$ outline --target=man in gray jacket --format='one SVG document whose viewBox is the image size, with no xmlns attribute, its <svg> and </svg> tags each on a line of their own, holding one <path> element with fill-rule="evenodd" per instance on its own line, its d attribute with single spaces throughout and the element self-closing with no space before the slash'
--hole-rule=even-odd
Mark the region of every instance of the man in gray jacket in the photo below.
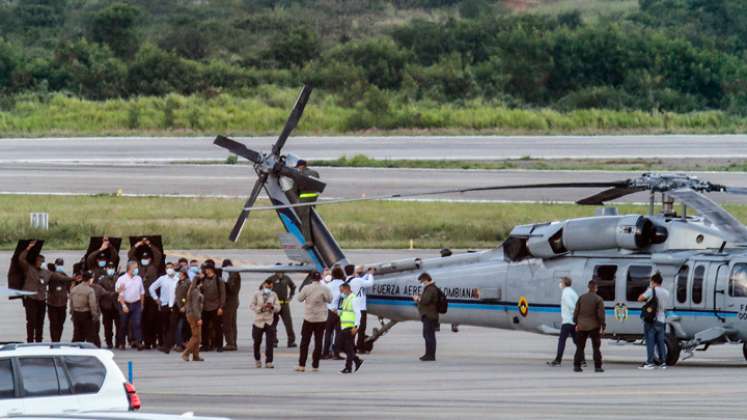
<svg viewBox="0 0 747 420">
<path fill-rule="evenodd" d="M 332 300 L 332 293 L 328 288 L 320 283 L 321 279 L 321 274 L 315 271 L 310 274 L 311 284 L 303 288 L 299 293 L 297 299 L 305 304 L 304 309 L 304 319 L 301 334 L 301 340 L 299 360 L 299 365 L 295 370 L 299 372 L 304 372 L 310 343 L 312 335 L 314 336 L 314 350 L 312 356 L 312 367 L 313 371 L 317 371 L 319 367 L 319 361 L 321 357 L 323 339 L 328 311 L 327 306 Z"/>
</svg>

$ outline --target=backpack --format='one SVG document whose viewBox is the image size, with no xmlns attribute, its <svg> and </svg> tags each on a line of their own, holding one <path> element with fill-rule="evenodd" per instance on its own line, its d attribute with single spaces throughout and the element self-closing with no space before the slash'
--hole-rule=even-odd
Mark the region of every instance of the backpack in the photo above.
<svg viewBox="0 0 747 420">
<path fill-rule="evenodd" d="M 655 289 L 656 288 L 652 289 L 653 295 L 651 299 L 645 303 L 641 309 L 641 318 L 644 322 L 649 323 L 653 323 L 656 321 L 658 308 L 658 298 L 657 298 Z"/>
<path fill-rule="evenodd" d="M 448 299 L 444 292 L 439 288 L 437 286 L 436 289 L 438 293 L 438 300 L 437 305 L 438 313 L 441 314 L 446 314 L 448 310 Z"/>
</svg>

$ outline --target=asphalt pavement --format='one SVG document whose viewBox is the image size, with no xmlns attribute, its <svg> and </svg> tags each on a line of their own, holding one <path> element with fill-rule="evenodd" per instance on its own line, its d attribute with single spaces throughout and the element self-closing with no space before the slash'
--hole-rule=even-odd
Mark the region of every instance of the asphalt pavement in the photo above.
<svg viewBox="0 0 747 420">
<path fill-rule="evenodd" d="M 364 154 L 375 159 L 449 159 L 491 160 L 517 158 L 528 156 L 536 158 L 734 158 L 747 157 L 747 135 L 648 135 L 644 136 L 462 136 L 372 137 L 352 136 L 322 137 L 290 137 L 284 152 L 294 153 L 307 159 L 334 159 L 344 155 Z M 21 162 L 146 162 L 213 160 L 223 160 L 228 155 L 226 151 L 212 144 L 213 138 L 201 137 L 192 138 L 133 137 L 129 138 L 46 138 L 0 139 L 0 163 Z M 270 137 L 237 138 L 253 149 L 268 152 L 276 139 Z"/>
<path fill-rule="evenodd" d="M 645 347 L 606 341 L 602 344 L 606 373 L 594 373 L 592 368 L 574 374 L 570 362 L 573 345 L 569 343 L 563 366 L 553 369 L 544 363 L 554 356 L 556 338 L 520 332 L 461 326 L 459 333 L 452 333 L 448 325 L 443 325 L 438 337 L 438 362 L 422 363 L 417 360 L 424 350 L 419 324 L 412 322 L 400 324 L 378 341 L 359 372 L 349 376 L 336 373 L 343 367 L 340 361 L 323 361 L 320 372 L 295 373 L 298 349 L 287 349 L 283 327 L 279 328 L 281 342 L 275 357 L 275 369 L 254 369 L 250 336 L 252 318 L 247 308 L 249 294 L 258 286 L 261 276 L 244 276 L 239 314 L 239 351 L 235 353 L 203 353 L 205 363 L 185 363 L 175 354 L 165 355 L 159 352 L 116 351 L 115 359 L 125 373 L 128 360 L 134 363 L 135 383 L 147 412 L 178 413 L 193 411 L 199 415 L 217 415 L 235 418 L 414 419 L 428 418 L 583 419 L 743 419 L 746 362 L 738 345 L 715 346 L 668 370 L 642 371 L 637 369 L 645 354 Z M 24 339 L 23 310 L 19 301 L 0 301 L 0 333 L 2 340 Z M 276 251 L 169 251 L 170 255 L 225 257 L 258 264 L 272 262 L 282 256 Z M 373 262 L 395 258 L 436 255 L 436 251 L 382 251 L 353 251 L 348 254 L 356 261 Z M 65 256 L 69 263 L 81 253 L 45 251 L 47 257 Z M 292 308 L 297 332 L 301 323 L 302 305 L 294 302 Z M 10 255 L 0 252 L 0 272 L 5 272 Z M 62 338 L 70 340 L 71 328 L 69 319 Z M 370 317 L 370 327 L 378 322 Z"/>
<path fill-rule="evenodd" d="M 105 194 L 121 190 L 124 194 L 210 196 L 229 196 L 244 197 L 248 195 L 257 177 L 249 165 L 119 164 L 82 164 L 7 163 L 0 165 L 0 193 Z M 351 198 L 447 189 L 514 184 L 529 184 L 555 182 L 608 181 L 623 180 L 640 174 L 632 172 L 577 171 L 475 170 L 397 169 L 342 168 L 320 167 L 318 171 L 327 185 L 323 198 Z M 430 199 L 511 201 L 569 202 L 594 193 L 599 189 L 564 189 L 552 189 L 489 191 L 426 197 Z M 694 173 L 704 180 L 735 186 L 747 187 L 747 173 L 725 172 L 711 173 Z M 717 202 L 747 203 L 747 196 L 710 194 Z M 648 196 L 646 192 L 624 197 L 621 202 L 645 202 Z"/>
</svg>

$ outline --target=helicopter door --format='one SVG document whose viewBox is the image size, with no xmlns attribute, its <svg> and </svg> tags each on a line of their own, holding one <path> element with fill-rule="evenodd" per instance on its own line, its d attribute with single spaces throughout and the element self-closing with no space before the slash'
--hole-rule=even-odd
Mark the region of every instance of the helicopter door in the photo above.
<svg viewBox="0 0 747 420">
<path fill-rule="evenodd" d="M 730 272 L 726 265 L 721 265 L 719 280 L 714 290 L 715 302 L 714 310 L 718 316 L 720 311 L 729 312 L 737 312 L 737 320 L 747 320 L 747 263 L 740 262 L 733 265 Z"/>
</svg>

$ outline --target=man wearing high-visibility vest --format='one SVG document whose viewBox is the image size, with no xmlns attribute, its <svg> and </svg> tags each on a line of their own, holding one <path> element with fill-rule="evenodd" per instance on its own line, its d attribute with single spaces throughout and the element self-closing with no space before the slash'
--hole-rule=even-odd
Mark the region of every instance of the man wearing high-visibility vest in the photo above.
<svg viewBox="0 0 747 420">
<path fill-rule="evenodd" d="M 352 368 L 354 362 L 356 373 L 359 369 L 364 361 L 356 356 L 354 340 L 357 333 L 361 318 L 361 312 L 358 299 L 352 292 L 351 286 L 347 283 L 343 283 L 340 287 L 340 291 L 338 311 L 339 315 L 341 330 L 341 343 L 346 356 L 345 368 L 339 372 L 342 374 L 349 374 L 353 372 Z"/>
<path fill-rule="evenodd" d="M 304 248 L 312 248 L 314 243 L 311 225 L 311 217 L 313 206 L 295 207 L 295 209 L 300 219 L 302 226 L 302 230 L 305 240 Z M 319 196 L 319 193 L 315 191 L 304 191 L 297 183 L 294 190 L 300 202 L 305 203 L 312 202 L 316 202 Z M 303 175 L 319 179 L 320 177 L 318 172 L 312 169 L 308 168 L 306 160 L 299 159 L 296 165 L 296 169 Z"/>
</svg>

